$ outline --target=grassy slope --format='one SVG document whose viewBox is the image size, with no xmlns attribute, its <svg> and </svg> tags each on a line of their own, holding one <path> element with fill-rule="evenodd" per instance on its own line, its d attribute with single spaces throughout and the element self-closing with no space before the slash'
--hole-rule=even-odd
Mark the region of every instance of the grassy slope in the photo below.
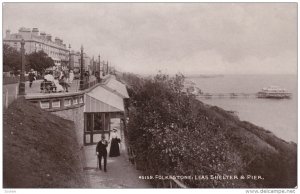
<svg viewBox="0 0 300 194">
<path fill-rule="evenodd" d="M 297 145 L 292 142 L 287 142 L 277 137 L 271 132 L 262 128 L 245 121 L 240 121 L 237 117 L 232 116 L 222 109 L 218 107 L 210 107 L 208 110 L 216 117 L 225 120 L 226 126 L 223 126 L 224 132 L 225 135 L 234 148 L 236 152 L 243 161 L 242 167 L 245 173 L 249 174 L 250 171 L 252 175 L 264 175 L 264 180 L 260 182 L 256 181 L 257 184 L 247 186 L 262 187 L 267 187 L 278 188 L 287 187 L 294 188 L 297 184 Z M 247 183 L 253 182 L 251 180 Z"/>
<path fill-rule="evenodd" d="M 56 116 L 42 110 L 34 105 L 27 102 L 23 99 L 17 99 L 8 109 L 4 111 L 3 124 L 3 179 L 4 177 L 3 186 L 10 188 L 53 188 L 76 187 L 85 187 L 85 181 L 80 163 L 79 150 L 74 131 L 74 123 Z"/>
</svg>

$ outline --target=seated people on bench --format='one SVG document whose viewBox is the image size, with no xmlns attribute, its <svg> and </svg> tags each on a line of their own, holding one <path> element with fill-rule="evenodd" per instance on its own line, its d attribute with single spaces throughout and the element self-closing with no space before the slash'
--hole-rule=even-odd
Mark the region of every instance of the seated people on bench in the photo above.
<svg viewBox="0 0 300 194">
<path fill-rule="evenodd" d="M 60 85 L 58 80 L 54 78 L 53 74 L 52 76 L 53 72 L 52 71 L 50 72 L 44 76 L 44 80 L 49 81 L 53 83 L 55 85 L 56 89 L 57 92 L 61 92 L 64 91 L 63 87 Z"/>
</svg>

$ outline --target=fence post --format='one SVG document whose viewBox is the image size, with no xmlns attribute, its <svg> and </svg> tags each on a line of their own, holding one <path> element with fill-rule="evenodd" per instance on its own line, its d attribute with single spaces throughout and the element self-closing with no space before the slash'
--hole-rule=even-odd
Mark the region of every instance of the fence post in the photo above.
<svg viewBox="0 0 300 194">
<path fill-rule="evenodd" d="M 18 86 L 16 86 L 16 92 L 14 98 L 15 99 L 17 99 L 18 93 Z"/>
<path fill-rule="evenodd" d="M 78 92 L 80 85 L 80 81 L 78 79 L 76 83 L 77 83 L 76 93 L 77 92 Z"/>
</svg>

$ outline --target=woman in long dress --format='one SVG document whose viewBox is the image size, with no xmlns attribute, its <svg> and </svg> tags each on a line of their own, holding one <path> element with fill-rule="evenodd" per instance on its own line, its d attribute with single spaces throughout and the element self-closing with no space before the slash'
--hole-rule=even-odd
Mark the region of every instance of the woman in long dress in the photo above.
<svg viewBox="0 0 300 194">
<path fill-rule="evenodd" d="M 44 79 L 51 82 L 55 85 L 56 89 L 56 92 L 60 92 L 64 91 L 64 88 L 60 85 L 58 80 L 54 78 L 54 75 L 53 77 L 52 72 L 44 76 Z"/>
<path fill-rule="evenodd" d="M 69 76 L 69 80 L 68 80 L 70 84 L 72 83 L 74 78 L 74 74 L 72 70 L 70 70 Z"/>
<path fill-rule="evenodd" d="M 63 89 L 62 85 L 59 84 L 59 80 L 55 79 L 53 81 L 56 87 L 56 91 L 59 92 L 63 92 L 64 91 L 64 87 Z"/>
<path fill-rule="evenodd" d="M 117 130 L 118 129 L 114 128 L 112 133 L 111 136 L 110 140 L 111 144 L 109 155 L 109 157 L 115 157 L 120 156 L 120 152 L 119 145 L 120 141 L 121 141 L 119 137 L 118 139 Z"/>
</svg>

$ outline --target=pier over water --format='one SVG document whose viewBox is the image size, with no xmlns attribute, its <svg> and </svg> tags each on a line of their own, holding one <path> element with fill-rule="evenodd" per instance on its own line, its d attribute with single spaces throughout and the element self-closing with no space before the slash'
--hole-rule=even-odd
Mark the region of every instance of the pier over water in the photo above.
<svg viewBox="0 0 300 194">
<path fill-rule="evenodd" d="M 256 98 L 257 96 L 257 94 L 255 93 L 205 93 L 201 94 L 195 95 L 200 98 L 208 98 L 206 99 L 215 98 Z"/>
</svg>

